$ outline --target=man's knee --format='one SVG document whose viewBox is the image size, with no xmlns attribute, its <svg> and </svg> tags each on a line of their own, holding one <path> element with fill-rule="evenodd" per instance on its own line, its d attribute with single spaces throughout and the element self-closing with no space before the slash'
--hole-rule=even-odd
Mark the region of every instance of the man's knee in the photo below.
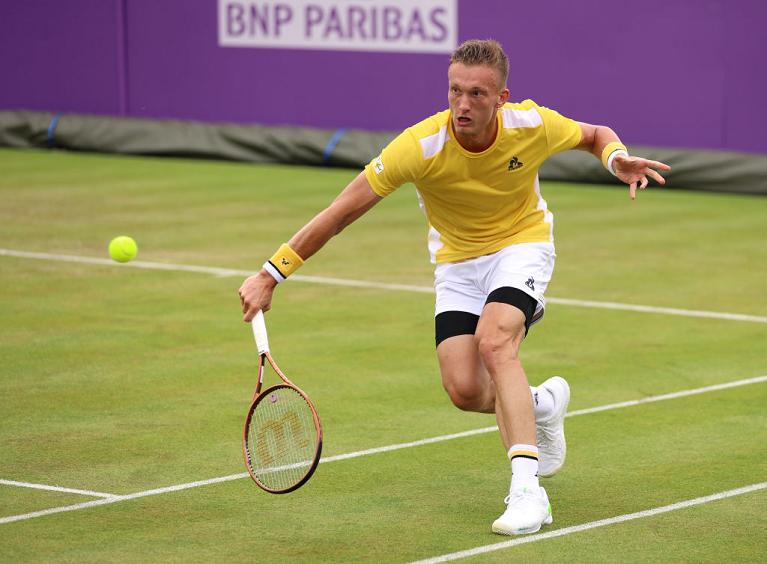
<svg viewBox="0 0 767 564">
<path fill-rule="evenodd" d="M 453 404 L 458 408 L 465 411 L 478 411 L 483 412 L 488 410 L 494 403 L 494 398 L 488 397 L 493 394 L 485 387 L 473 384 L 469 384 L 465 381 L 459 380 L 447 380 L 443 379 L 443 386 Z"/>
</svg>

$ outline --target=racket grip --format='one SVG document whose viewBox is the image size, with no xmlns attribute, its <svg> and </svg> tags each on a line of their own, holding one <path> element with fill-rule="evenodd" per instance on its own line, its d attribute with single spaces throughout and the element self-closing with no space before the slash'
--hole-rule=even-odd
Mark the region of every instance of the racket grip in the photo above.
<svg viewBox="0 0 767 564">
<path fill-rule="evenodd" d="M 258 311 L 256 315 L 252 320 L 252 327 L 259 354 L 262 354 L 269 351 L 269 346 L 263 311 Z"/>
</svg>

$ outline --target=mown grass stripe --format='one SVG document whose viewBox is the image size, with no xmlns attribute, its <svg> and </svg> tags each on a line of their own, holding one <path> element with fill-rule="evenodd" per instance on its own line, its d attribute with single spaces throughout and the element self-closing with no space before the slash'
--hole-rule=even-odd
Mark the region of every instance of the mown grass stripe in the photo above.
<svg viewBox="0 0 767 564">
<path fill-rule="evenodd" d="M 117 495 L 103 499 L 0 518 L 0 525 L 58 513 L 71 511 L 133 499 L 185 490 L 249 477 L 247 471 L 236 474 L 158 488 L 122 495 Z M 566 417 L 582 415 L 667 400 L 764 382 L 767 382 L 767 375 L 758 377 L 655 396 L 624 402 L 610 404 L 569 412 Z M 420 446 L 496 431 L 496 426 L 482 428 L 408 442 L 367 449 L 359 451 L 322 458 L 320 463 L 327 463 Z"/>
<path fill-rule="evenodd" d="M 767 481 L 746 486 L 650 509 L 603 519 L 551 531 L 518 538 L 512 540 L 481 546 L 466 550 L 447 554 L 413 562 L 412 564 L 436 564 L 466 558 L 525 544 L 563 536 L 638 519 L 655 516 L 665 513 L 708 503 L 761 490 L 767 488 Z"/>
<path fill-rule="evenodd" d="M 225 277 L 239 276 L 248 277 L 254 271 L 201 266 L 141 261 L 137 260 L 127 263 L 117 263 L 109 259 L 93 257 L 31 252 L 8 249 L 0 249 L 0 256 L 67 262 L 126 268 L 133 268 L 155 270 L 193 272 Z M 644 305 L 550 297 L 546 299 L 548 303 L 570 306 L 689 317 L 717 319 L 762 323 L 767 323 L 767 317 L 725 312 L 720 312 L 651 306 Z M 288 280 L 293 281 L 362 288 L 423 293 L 433 293 L 434 289 L 429 286 L 422 286 L 386 283 L 326 277 L 299 275 L 294 275 Z"/>
</svg>

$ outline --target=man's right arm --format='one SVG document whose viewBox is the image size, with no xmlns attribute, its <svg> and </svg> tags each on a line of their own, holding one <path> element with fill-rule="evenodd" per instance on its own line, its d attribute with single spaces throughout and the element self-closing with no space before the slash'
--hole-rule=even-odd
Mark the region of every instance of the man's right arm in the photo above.
<svg viewBox="0 0 767 564">
<path fill-rule="evenodd" d="M 306 260 L 322 248 L 330 239 L 367 212 L 383 198 L 374 192 L 363 171 L 353 180 L 330 205 L 316 216 L 290 239 L 289 246 L 301 259 Z M 259 310 L 268 311 L 271 305 L 272 295 L 277 282 L 271 274 L 262 268 L 258 273 L 246 279 L 239 289 L 244 321 L 249 322 Z"/>
</svg>

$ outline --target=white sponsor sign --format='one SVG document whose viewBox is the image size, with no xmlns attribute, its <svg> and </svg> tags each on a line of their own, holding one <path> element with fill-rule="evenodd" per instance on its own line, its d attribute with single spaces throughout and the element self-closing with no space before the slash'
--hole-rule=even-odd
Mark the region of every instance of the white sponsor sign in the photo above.
<svg viewBox="0 0 767 564">
<path fill-rule="evenodd" d="M 247 47 L 438 53 L 451 53 L 457 45 L 457 0 L 311 0 L 218 0 L 218 40 L 221 47 Z"/>
</svg>

